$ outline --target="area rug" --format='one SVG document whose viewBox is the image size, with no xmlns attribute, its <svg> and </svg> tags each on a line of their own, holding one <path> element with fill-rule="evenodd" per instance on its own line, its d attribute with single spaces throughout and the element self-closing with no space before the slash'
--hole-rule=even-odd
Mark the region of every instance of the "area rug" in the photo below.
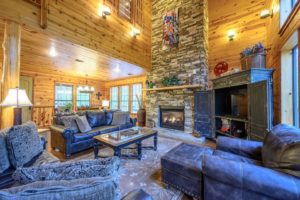
<svg viewBox="0 0 300 200">
<path fill-rule="evenodd" d="M 143 189 L 152 196 L 154 200 L 181 200 L 183 196 L 181 192 L 172 188 L 167 189 L 162 186 L 161 177 L 161 171 L 160 158 L 167 153 L 167 152 L 181 143 L 180 141 L 162 137 L 158 137 L 158 151 L 143 149 L 143 155 L 142 160 L 123 158 L 121 160 L 121 166 L 119 171 L 120 179 L 120 188 L 122 196 L 135 189 Z M 99 150 L 99 155 L 105 157 L 113 154 L 113 151 L 109 148 L 105 148 Z M 94 159 L 93 153 L 81 156 L 73 160 Z M 144 141 L 142 145 L 153 145 L 153 138 Z M 125 149 L 122 153 L 129 153 L 124 151 L 129 151 Z"/>
</svg>

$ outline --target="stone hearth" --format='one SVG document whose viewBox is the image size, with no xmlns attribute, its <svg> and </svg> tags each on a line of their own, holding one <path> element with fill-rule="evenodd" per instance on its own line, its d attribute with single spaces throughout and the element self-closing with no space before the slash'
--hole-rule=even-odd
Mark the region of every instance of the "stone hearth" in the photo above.
<svg viewBox="0 0 300 200">
<path fill-rule="evenodd" d="M 152 25 L 152 69 L 147 75 L 148 80 L 156 83 L 157 87 L 161 87 L 161 82 L 165 76 L 166 77 L 177 76 L 180 80 L 180 84 L 187 84 L 189 76 L 195 73 L 193 84 L 197 84 L 200 85 L 202 90 L 208 89 L 208 63 L 207 59 L 208 45 L 208 39 L 207 35 L 208 27 L 207 0 L 154 0 L 152 3 L 153 12 Z M 147 125 L 155 125 L 155 127 L 160 127 L 159 118 L 159 105 L 184 107 L 184 113 L 185 117 L 184 130 L 186 132 L 193 132 L 194 106 L 194 90 L 186 89 L 179 89 L 177 90 L 155 91 L 147 91 L 146 99 Z M 162 22 L 163 14 L 168 11 L 173 10 L 178 8 L 178 12 L 180 41 L 178 47 L 167 50 L 162 50 Z"/>
</svg>

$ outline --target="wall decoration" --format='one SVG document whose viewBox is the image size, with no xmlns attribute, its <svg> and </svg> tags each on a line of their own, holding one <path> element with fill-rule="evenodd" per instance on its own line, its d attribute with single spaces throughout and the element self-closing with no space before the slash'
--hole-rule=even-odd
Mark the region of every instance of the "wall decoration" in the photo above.
<svg viewBox="0 0 300 200">
<path fill-rule="evenodd" d="M 219 76 L 224 73 L 228 71 L 228 63 L 223 61 L 221 62 L 220 62 L 215 66 L 214 70 L 214 74 L 217 76 Z"/>
<path fill-rule="evenodd" d="M 175 10 L 167 12 L 164 16 L 163 19 L 163 36 L 162 49 L 164 50 L 169 49 L 173 47 L 177 47 L 179 43 L 179 34 L 178 13 L 178 9 L 175 9 Z"/>
</svg>

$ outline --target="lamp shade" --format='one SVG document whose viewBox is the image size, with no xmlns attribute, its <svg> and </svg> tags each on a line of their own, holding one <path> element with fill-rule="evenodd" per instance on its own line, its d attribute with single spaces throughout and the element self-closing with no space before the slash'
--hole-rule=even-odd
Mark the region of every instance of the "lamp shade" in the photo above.
<svg viewBox="0 0 300 200">
<path fill-rule="evenodd" d="M 107 100 L 102 100 L 102 107 L 109 107 L 109 103 L 111 103 Z"/>
<path fill-rule="evenodd" d="M 9 89 L 8 93 L 6 97 L 2 103 L 0 105 L 4 107 L 7 106 L 14 106 L 19 107 L 32 106 L 32 104 L 27 95 L 25 90 L 17 88 L 13 88 L 15 89 Z"/>
</svg>

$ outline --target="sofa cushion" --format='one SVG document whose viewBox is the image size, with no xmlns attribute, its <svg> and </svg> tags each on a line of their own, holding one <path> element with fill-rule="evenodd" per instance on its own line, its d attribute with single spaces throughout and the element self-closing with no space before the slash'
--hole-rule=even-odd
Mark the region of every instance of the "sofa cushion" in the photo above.
<svg viewBox="0 0 300 200">
<path fill-rule="evenodd" d="M 73 132 L 74 133 L 78 133 L 79 131 L 78 124 L 77 126 L 76 120 L 78 116 L 79 115 L 71 115 L 69 116 L 65 116 L 61 117 L 61 119 L 65 128 L 67 128 Z"/>
<path fill-rule="evenodd" d="M 85 115 L 81 116 L 79 116 L 76 118 L 76 122 L 81 133 L 84 133 L 92 130 L 91 126 L 89 124 Z"/>
<path fill-rule="evenodd" d="M 6 170 L 10 167 L 10 163 L 7 149 L 6 141 L 6 137 L 7 131 L 10 129 L 5 129 L 0 131 L 0 159 L 1 157 L 0 162 L 0 173 L 4 172 Z"/>
<path fill-rule="evenodd" d="M 261 166 L 262 164 L 261 162 L 256 160 L 252 159 L 246 157 L 231 153 L 223 151 L 217 150 L 215 150 L 213 154 L 213 155 L 226 159 L 234 161 L 236 161 L 250 164 L 257 165 Z"/>
<path fill-rule="evenodd" d="M 73 116 L 77 113 L 72 112 L 68 113 L 70 112 L 66 113 L 56 113 L 55 117 L 54 118 L 55 120 L 54 121 L 56 125 L 64 125 L 62 119 L 62 117 L 69 116 Z"/>
<path fill-rule="evenodd" d="M 300 177 L 300 130 L 294 127 L 282 124 L 276 126 L 272 129 L 270 133 L 268 133 L 264 141 L 264 144 L 262 150 L 262 154 L 263 166 L 271 168 L 276 169 L 281 171 L 295 176 Z"/>
<path fill-rule="evenodd" d="M 122 125 L 128 123 L 130 123 L 130 117 L 129 112 L 125 112 L 117 111 L 118 112 L 114 112 L 113 117 L 113 119 L 111 125 Z"/>
<path fill-rule="evenodd" d="M 45 181 L 40 181 L 17 187 L 13 187 L 9 189 L 1 190 L 0 193 L 0 199 L 3 200 L 19 199 L 26 200 L 52 200 L 56 199 L 65 200 L 93 199 L 110 200 L 120 199 L 119 189 L 117 182 L 114 177 L 107 176 L 109 177 L 98 177 L 86 178 L 70 180 L 63 180 L 55 181 L 57 180 Z"/>
<path fill-rule="evenodd" d="M 75 179 L 95 177 L 100 176 L 100 177 L 111 176 L 115 176 L 119 168 L 119 159 L 116 157 L 112 157 L 107 159 L 85 160 L 80 161 L 63 163 L 49 164 L 41 165 L 36 167 L 22 168 L 18 168 L 13 175 L 13 178 L 17 181 L 22 184 L 27 184 L 32 182 L 50 180 L 71 180 Z"/>
<path fill-rule="evenodd" d="M 87 119 L 91 127 L 93 128 L 105 125 L 107 124 L 106 119 L 105 112 L 103 111 L 87 111 Z"/>
<path fill-rule="evenodd" d="M 117 111 L 120 111 L 118 110 L 105 110 L 107 124 L 105 125 L 111 125 L 113 118 L 113 113 Z"/>
<path fill-rule="evenodd" d="M 95 136 L 102 134 L 108 133 L 119 130 L 118 127 L 119 126 L 100 126 L 102 127 L 97 127 L 92 129 L 91 131 L 84 133 L 78 133 L 73 135 L 73 142 L 75 143 L 91 139 Z"/>
<path fill-rule="evenodd" d="M 7 135 L 7 146 L 9 154 L 10 161 L 13 166 L 16 167 L 21 167 L 27 163 L 29 162 L 43 151 L 43 148 L 38 134 L 36 125 L 32 122 L 28 122 L 22 125 L 14 126 L 8 130 Z"/>
</svg>

